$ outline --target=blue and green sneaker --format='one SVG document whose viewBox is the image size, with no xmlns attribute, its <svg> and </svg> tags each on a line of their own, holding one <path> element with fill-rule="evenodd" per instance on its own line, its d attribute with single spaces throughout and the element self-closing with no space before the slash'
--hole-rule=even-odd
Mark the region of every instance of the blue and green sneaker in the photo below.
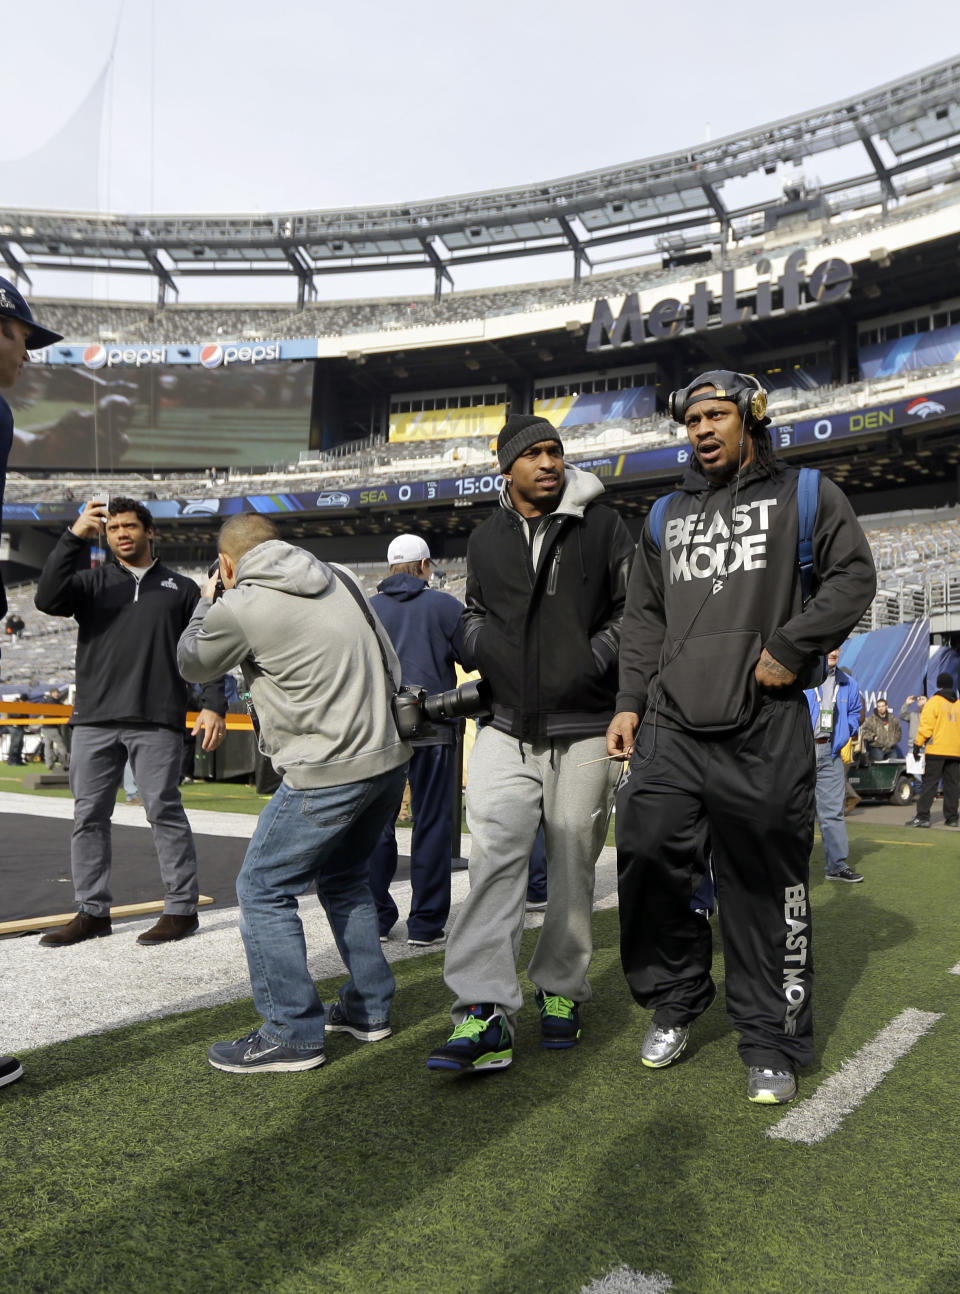
<svg viewBox="0 0 960 1294">
<path fill-rule="evenodd" d="M 561 995 L 547 993 L 538 989 L 536 993 L 536 1000 L 540 1011 L 541 1021 L 542 1047 L 553 1049 L 568 1048 L 576 1045 L 581 1035 L 579 1005 L 572 1000 Z"/>
<path fill-rule="evenodd" d="M 497 1069 L 508 1067 L 512 1060 L 512 1039 L 505 1017 L 493 1003 L 481 1003 L 468 1008 L 464 1018 L 456 1027 L 445 1045 L 432 1051 L 426 1062 L 428 1069 L 457 1071 Z"/>
</svg>

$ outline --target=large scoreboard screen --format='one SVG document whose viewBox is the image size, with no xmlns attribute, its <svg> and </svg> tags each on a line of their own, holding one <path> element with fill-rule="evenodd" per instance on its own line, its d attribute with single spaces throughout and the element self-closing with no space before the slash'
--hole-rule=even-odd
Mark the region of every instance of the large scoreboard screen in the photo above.
<svg viewBox="0 0 960 1294">
<path fill-rule="evenodd" d="M 314 363 L 308 360 L 208 368 L 199 366 L 155 365 L 94 372 L 85 368 L 63 365 L 27 365 L 11 401 L 16 431 L 10 459 L 11 469 L 102 471 L 124 470 L 186 470 L 211 467 L 257 467 L 295 461 L 309 446 Z"/>
</svg>

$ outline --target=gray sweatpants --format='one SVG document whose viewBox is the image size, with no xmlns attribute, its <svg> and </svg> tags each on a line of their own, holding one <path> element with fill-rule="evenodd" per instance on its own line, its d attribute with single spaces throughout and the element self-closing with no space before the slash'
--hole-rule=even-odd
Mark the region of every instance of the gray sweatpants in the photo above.
<svg viewBox="0 0 960 1294">
<path fill-rule="evenodd" d="M 79 911 L 95 916 L 108 916 L 112 897 L 109 887 L 111 863 L 111 819 L 125 762 L 128 756 L 151 829 L 165 889 L 164 912 L 186 916 L 196 912 L 199 892 L 195 846 L 179 793 L 179 775 L 183 736 L 178 730 L 146 725 L 113 726 L 77 725 L 72 728 L 70 783 L 75 803 L 71 851 L 72 874 Z"/>
<path fill-rule="evenodd" d="M 516 968 L 524 922 L 529 855 L 542 818 L 544 826 L 548 872 L 548 907 L 527 974 L 538 988 L 582 1003 L 592 998 L 587 972 L 592 953 L 592 914 L 595 863 L 603 844 L 622 764 L 609 760 L 578 767 L 607 753 L 604 736 L 525 743 L 487 726 L 480 731 L 470 759 L 466 796 L 467 819 L 471 835 L 470 889 L 447 944 L 443 977 L 455 996 L 452 1018 L 458 1023 L 466 1006 L 489 1001 L 501 1006 L 511 1024 L 523 1001 Z"/>
</svg>

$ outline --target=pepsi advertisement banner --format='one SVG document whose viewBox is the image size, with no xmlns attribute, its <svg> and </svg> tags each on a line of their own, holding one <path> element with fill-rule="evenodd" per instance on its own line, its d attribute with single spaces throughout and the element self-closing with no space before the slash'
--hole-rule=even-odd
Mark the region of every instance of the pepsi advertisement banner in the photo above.
<svg viewBox="0 0 960 1294">
<path fill-rule="evenodd" d="M 318 357 L 318 342 L 314 337 L 281 340 L 229 341 L 195 344 L 150 345 L 144 344 L 108 344 L 56 345 L 31 353 L 31 363 L 41 366 L 48 365 L 81 366 L 92 371 L 117 368 L 137 368 L 170 365 L 196 365 L 213 368 L 291 360 L 314 359 Z"/>
</svg>

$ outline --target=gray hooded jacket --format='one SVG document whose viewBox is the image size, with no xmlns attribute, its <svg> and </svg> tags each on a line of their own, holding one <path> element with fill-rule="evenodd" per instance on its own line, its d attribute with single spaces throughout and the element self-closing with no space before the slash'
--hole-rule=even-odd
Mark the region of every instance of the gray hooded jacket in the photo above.
<svg viewBox="0 0 960 1294">
<path fill-rule="evenodd" d="M 187 681 L 204 682 L 240 664 L 260 723 L 260 746 L 290 786 L 303 789 L 326 787 L 364 780 L 402 765 L 410 758 L 411 748 L 400 739 L 391 713 L 392 691 L 375 637 L 352 596 L 328 566 L 303 549 L 273 539 L 248 551 L 237 565 L 237 585 L 214 603 L 202 597 L 178 644 L 178 667 Z M 382 625 L 377 630 L 391 668 L 393 684 L 400 685 L 400 664 Z"/>
</svg>

